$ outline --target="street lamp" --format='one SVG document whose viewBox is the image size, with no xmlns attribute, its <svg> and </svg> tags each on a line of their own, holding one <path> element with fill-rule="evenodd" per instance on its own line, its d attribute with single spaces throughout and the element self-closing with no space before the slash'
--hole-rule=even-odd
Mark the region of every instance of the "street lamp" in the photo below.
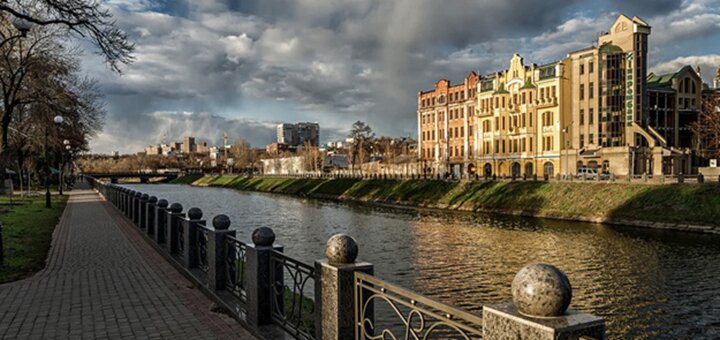
<svg viewBox="0 0 720 340">
<path fill-rule="evenodd" d="M 51 202 L 50 189 L 49 191 L 50 185 L 50 176 L 48 156 L 48 139 L 49 131 L 46 126 L 45 133 L 45 139 L 44 148 L 46 171 L 46 179 L 45 183 L 46 191 L 46 208 L 51 208 Z M 60 127 L 64 120 L 62 116 L 56 115 L 53 120 L 56 126 Z"/>
<path fill-rule="evenodd" d="M 63 196 L 63 178 L 64 172 L 63 174 L 65 160 L 64 159 L 65 154 L 63 150 L 61 148 L 61 161 L 59 167 L 58 166 L 59 172 L 59 194 Z M 70 141 L 66 139 L 63 141 L 63 145 L 64 145 L 66 150 L 69 151 L 71 147 L 70 146 Z"/>
</svg>

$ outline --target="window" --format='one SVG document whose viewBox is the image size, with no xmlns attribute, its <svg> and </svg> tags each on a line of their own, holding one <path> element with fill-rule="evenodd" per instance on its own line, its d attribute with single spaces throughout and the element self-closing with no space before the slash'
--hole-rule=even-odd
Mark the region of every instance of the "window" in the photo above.
<svg viewBox="0 0 720 340">
<path fill-rule="evenodd" d="M 533 152 L 533 137 L 530 137 L 529 140 L 529 152 Z"/>
<path fill-rule="evenodd" d="M 580 148 L 583 148 L 584 146 L 584 138 L 585 136 L 581 134 L 579 137 Z"/>
<path fill-rule="evenodd" d="M 594 143 L 594 134 L 590 133 L 592 134 L 589 134 L 589 143 L 592 144 Z"/>
<path fill-rule="evenodd" d="M 584 84 L 580 84 L 579 89 L 579 99 L 582 100 L 584 99 L 584 95 L 585 89 Z"/>
<path fill-rule="evenodd" d="M 594 65 L 593 61 L 590 61 L 588 65 L 588 73 L 593 73 L 594 71 Z"/>
<path fill-rule="evenodd" d="M 594 124 L 594 109 L 592 108 L 589 109 L 588 123 L 590 124 Z"/>
<path fill-rule="evenodd" d="M 584 109 L 580 109 L 579 116 L 579 123 L 580 125 L 584 125 L 584 120 L 585 122 L 584 115 L 585 117 L 584 110 Z"/>
<path fill-rule="evenodd" d="M 595 83 L 591 82 L 589 84 L 589 91 L 588 96 L 591 100 L 594 96 L 594 84 Z"/>
<path fill-rule="evenodd" d="M 584 74 L 584 64 L 580 64 L 579 71 L 581 76 L 582 75 Z"/>
</svg>

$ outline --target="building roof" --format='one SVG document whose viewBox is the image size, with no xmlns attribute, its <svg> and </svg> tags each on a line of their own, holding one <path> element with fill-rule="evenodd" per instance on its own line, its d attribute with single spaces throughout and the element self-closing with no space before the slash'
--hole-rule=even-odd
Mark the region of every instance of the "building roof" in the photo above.
<svg viewBox="0 0 720 340">
<path fill-rule="evenodd" d="M 686 65 L 676 72 L 658 75 L 652 73 L 647 76 L 647 85 L 649 89 L 672 89 L 672 80 L 676 78 L 681 74 L 688 70 L 695 72 L 693 68 L 689 65 Z"/>
</svg>

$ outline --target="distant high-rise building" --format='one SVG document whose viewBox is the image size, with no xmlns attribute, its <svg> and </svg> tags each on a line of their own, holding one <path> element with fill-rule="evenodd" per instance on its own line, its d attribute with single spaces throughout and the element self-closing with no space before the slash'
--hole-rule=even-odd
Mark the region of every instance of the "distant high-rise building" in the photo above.
<svg viewBox="0 0 720 340">
<path fill-rule="evenodd" d="M 290 124 L 285 123 L 277 125 L 277 143 L 280 144 L 294 145 L 297 138 L 296 135 L 295 124 Z"/>
<path fill-rule="evenodd" d="M 145 149 L 145 151 L 146 155 L 150 156 L 155 155 L 160 155 L 162 151 L 162 148 L 158 145 L 148 145 Z"/>
<path fill-rule="evenodd" d="M 181 151 L 186 154 L 193 153 L 197 151 L 197 146 L 195 143 L 195 138 L 193 137 L 186 136 L 183 141 Z"/>
<path fill-rule="evenodd" d="M 715 77 L 714 82 L 714 88 L 716 89 L 720 89 L 720 67 L 718 67 Z"/>
<path fill-rule="evenodd" d="M 301 122 L 302 123 L 292 124 L 285 123 L 277 125 L 277 144 L 285 144 L 289 146 L 299 146 L 304 144 L 307 142 L 316 147 L 319 143 L 319 123 Z"/>
</svg>

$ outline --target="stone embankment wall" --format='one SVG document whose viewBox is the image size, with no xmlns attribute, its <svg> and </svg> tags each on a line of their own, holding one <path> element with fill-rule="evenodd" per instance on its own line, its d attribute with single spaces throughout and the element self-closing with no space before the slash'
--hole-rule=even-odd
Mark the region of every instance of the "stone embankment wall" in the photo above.
<svg viewBox="0 0 720 340">
<path fill-rule="evenodd" d="M 251 191 L 256 191 L 378 204 L 465 211 L 477 211 L 581 221 L 700 232 L 720 234 L 720 187 L 719 183 L 654 185 L 646 184 L 583 182 L 542 182 L 526 181 L 504 182 L 483 181 L 473 182 L 464 181 L 452 182 L 437 180 L 384 180 L 259 177 L 217 177 L 205 176 L 192 184 L 202 186 L 216 186 Z"/>
</svg>

